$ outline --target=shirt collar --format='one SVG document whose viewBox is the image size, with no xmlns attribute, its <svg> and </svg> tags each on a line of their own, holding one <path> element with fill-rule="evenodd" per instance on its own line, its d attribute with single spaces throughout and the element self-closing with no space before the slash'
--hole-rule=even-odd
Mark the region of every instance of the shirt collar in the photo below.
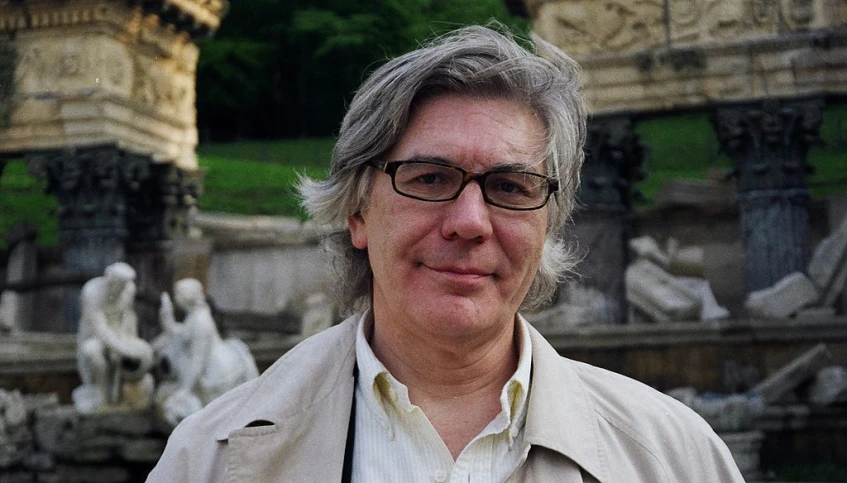
<svg viewBox="0 0 847 483">
<path fill-rule="evenodd" d="M 377 416 L 385 422 L 389 422 L 386 412 L 388 405 L 392 405 L 398 409 L 408 411 L 413 409 L 406 386 L 394 378 L 374 353 L 368 341 L 368 335 L 371 331 L 373 322 L 370 312 L 361 315 L 356 333 L 356 357 L 359 374 L 358 384 L 361 391 L 357 391 L 357 395 L 363 396 L 370 407 L 377 409 Z M 525 423 L 528 396 L 530 386 L 532 359 L 532 342 L 526 321 L 521 316 L 516 316 L 515 321 L 519 359 L 516 371 L 503 387 L 500 397 L 501 411 L 495 419 L 505 418 L 504 424 L 500 425 L 499 432 L 508 429 L 509 444 L 513 442 Z"/>
</svg>

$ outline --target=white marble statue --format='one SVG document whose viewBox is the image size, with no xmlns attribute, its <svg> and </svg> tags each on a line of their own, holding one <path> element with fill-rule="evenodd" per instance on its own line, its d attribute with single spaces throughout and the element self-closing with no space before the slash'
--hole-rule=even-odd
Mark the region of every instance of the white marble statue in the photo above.
<svg viewBox="0 0 847 483">
<path fill-rule="evenodd" d="M 109 407 L 121 407 L 142 408 L 150 406 L 153 390 L 153 380 L 149 372 L 153 362 L 153 349 L 147 342 L 138 337 L 137 320 L 133 305 L 136 291 L 135 282 L 136 271 L 126 263 L 120 262 L 108 266 L 103 276 L 97 277 L 86 282 L 81 291 L 81 317 L 79 321 L 77 355 L 78 369 L 82 384 L 73 391 L 72 397 L 77 410 L 83 413 L 89 413 Z"/>
<path fill-rule="evenodd" d="M 174 299 L 179 308 L 185 311 L 186 316 L 183 322 L 176 322 L 172 301 L 166 292 L 161 296 L 160 321 L 163 331 L 154 341 L 153 345 L 159 357 L 159 369 L 164 379 L 157 390 L 155 400 L 165 420 L 174 425 L 218 396 L 244 382 L 258 376 L 256 364 L 246 344 L 238 339 L 222 340 L 215 325 L 200 282 L 191 278 L 178 281 L 174 287 Z"/>
</svg>

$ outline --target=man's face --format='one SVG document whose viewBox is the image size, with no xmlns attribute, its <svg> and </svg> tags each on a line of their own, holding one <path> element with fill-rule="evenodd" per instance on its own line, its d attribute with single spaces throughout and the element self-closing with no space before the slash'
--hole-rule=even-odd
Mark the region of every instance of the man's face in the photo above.
<svg viewBox="0 0 847 483">
<path fill-rule="evenodd" d="M 547 207 L 532 211 L 517 211 L 491 206 L 485 202 L 478 182 L 470 182 L 455 201 L 429 202 L 407 198 L 395 192 L 388 175 L 374 170 L 372 191 L 367 209 L 348 220 L 353 244 L 360 249 L 367 249 L 373 274 L 373 308 L 377 323 L 415 331 L 420 336 L 476 337 L 511 329 L 514 317 L 536 273 L 546 234 Z M 427 100 L 418 106 L 405 133 L 383 160 L 394 161 L 415 158 L 436 159 L 478 174 L 505 165 L 546 175 L 541 153 L 545 128 L 528 107 L 514 101 L 447 95 Z"/>
</svg>

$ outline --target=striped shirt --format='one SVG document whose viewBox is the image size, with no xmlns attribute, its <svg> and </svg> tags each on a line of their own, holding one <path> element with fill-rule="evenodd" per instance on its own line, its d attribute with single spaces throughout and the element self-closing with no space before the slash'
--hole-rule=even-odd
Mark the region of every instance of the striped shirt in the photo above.
<svg viewBox="0 0 847 483">
<path fill-rule="evenodd" d="M 530 379 L 532 349 L 528 330 L 524 321 L 516 317 L 519 354 L 519 361 L 516 371 L 503 387 L 500 397 L 501 411 L 463 450 L 455 461 L 437 432 L 421 409 L 410 401 L 407 387 L 394 378 L 377 358 L 369 345 L 366 337 L 370 316 L 366 315 L 360 319 L 356 338 L 356 356 L 359 375 L 355 391 L 356 403 L 356 428 L 353 455 L 353 482 L 503 482 L 526 460 L 530 446 L 522 441 Z"/>
</svg>

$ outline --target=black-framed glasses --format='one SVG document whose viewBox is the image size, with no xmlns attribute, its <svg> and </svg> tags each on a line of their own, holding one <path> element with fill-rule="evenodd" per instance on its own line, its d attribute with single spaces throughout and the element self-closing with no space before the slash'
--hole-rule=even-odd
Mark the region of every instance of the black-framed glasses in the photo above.
<svg viewBox="0 0 847 483">
<path fill-rule="evenodd" d="M 473 173 L 452 165 L 433 161 L 401 160 L 397 161 L 370 161 L 369 165 L 389 175 L 394 189 L 398 194 L 421 201 L 440 202 L 457 199 L 464 188 L 472 181 L 478 181 L 484 200 L 491 205 L 512 210 L 535 210 L 544 207 L 551 196 L 559 190 L 558 181 L 547 176 L 531 172 L 503 169 L 496 169 L 482 173 Z"/>
</svg>

